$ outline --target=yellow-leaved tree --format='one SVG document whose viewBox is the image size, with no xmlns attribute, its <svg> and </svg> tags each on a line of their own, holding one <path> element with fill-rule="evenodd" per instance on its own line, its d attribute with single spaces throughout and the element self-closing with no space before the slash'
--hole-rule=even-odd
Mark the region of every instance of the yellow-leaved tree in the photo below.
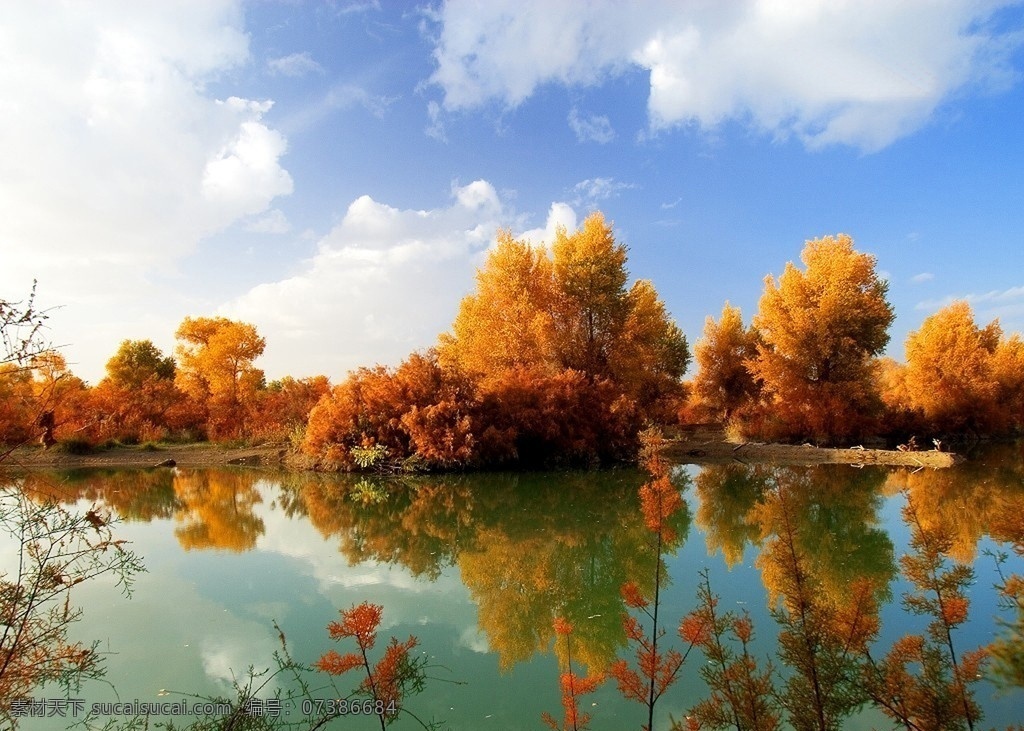
<svg viewBox="0 0 1024 731">
<path fill-rule="evenodd" d="M 964 301 L 956 301 L 927 318 L 919 329 L 908 336 L 906 343 L 906 383 L 910 405 L 923 413 L 928 426 L 939 431 L 986 430 L 997 428 L 997 402 L 998 389 L 993 367 L 993 355 L 999 346 L 1002 334 L 998 322 L 994 321 L 982 329 L 976 326 L 970 305 Z"/>
<path fill-rule="evenodd" d="M 875 257 L 855 250 L 851 237 L 842 234 L 808 241 L 802 253 L 803 271 L 790 262 L 778 280 L 768 275 L 754 324 L 761 336 L 756 355 L 749 363 L 751 371 L 763 384 L 765 414 L 752 430 L 770 437 L 809 438 L 830 442 L 848 439 L 867 430 L 881 405 L 873 375 L 872 358 L 880 353 L 889 340 L 888 328 L 895 314 L 886 297 L 888 284 L 876 274 Z"/>
<path fill-rule="evenodd" d="M 706 319 L 703 337 L 695 344 L 695 358 L 699 369 L 693 383 L 693 391 L 701 411 L 712 419 L 727 421 L 737 409 L 755 399 L 759 390 L 758 384 L 746 364 L 757 355 L 757 346 L 760 340 L 757 330 L 752 327 L 744 328 L 740 309 L 732 306 L 726 301 L 720 318 L 717 322 L 710 316 Z"/>
<path fill-rule="evenodd" d="M 503 381 L 504 375 L 516 369 L 547 378 L 567 369 L 585 374 L 592 381 L 605 378 L 613 382 L 621 392 L 647 412 L 664 400 L 680 394 L 680 380 L 690 359 L 685 337 L 673 321 L 650 281 L 640 280 L 627 289 L 626 247 L 616 242 L 611 227 L 600 213 L 593 213 L 572 233 L 560 227 L 551 250 L 512 238 L 509 232 L 500 232 L 497 245 L 477 274 L 477 290 L 463 299 L 451 332 L 440 337 L 438 351 L 442 367 L 456 367 L 469 377 L 480 380 L 486 389 Z"/>
<path fill-rule="evenodd" d="M 263 353 L 265 342 L 253 325 L 224 318 L 186 317 L 176 332 L 178 368 L 175 377 L 177 385 L 197 404 L 205 405 L 207 412 L 207 431 L 210 438 L 230 438 L 246 435 L 248 415 L 253 406 L 257 392 L 264 384 L 264 373 L 253 365 L 253 361 Z"/>
<path fill-rule="evenodd" d="M 507 230 L 498 232 L 497 244 L 476 274 L 476 291 L 463 299 L 450 333 L 442 334 L 439 339 L 438 358 L 443 367 L 456 368 L 471 377 L 484 379 L 515 367 L 537 369 L 548 374 L 555 370 L 554 329 L 553 313 L 555 296 L 551 262 L 544 249 L 516 239 Z"/>
<path fill-rule="evenodd" d="M 556 321 L 559 355 L 562 366 L 594 375 L 611 376 L 611 350 L 622 333 L 628 315 L 626 257 L 626 248 L 615 241 L 612 231 L 599 212 L 589 216 L 578 230 L 570 234 L 563 228 L 558 229 L 552 248 L 554 275 L 558 294 Z"/>
</svg>

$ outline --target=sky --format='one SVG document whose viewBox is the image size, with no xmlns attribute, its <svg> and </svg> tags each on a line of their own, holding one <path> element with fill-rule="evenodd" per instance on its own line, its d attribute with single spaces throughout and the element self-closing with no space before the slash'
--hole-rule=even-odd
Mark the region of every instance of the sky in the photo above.
<svg viewBox="0 0 1024 731">
<path fill-rule="evenodd" d="M 37 304 L 49 309 L 48 334 L 78 375 L 95 384 L 122 339 L 148 339 L 172 354 L 175 330 L 185 316 L 222 316 L 253 323 L 268 342 L 259 364 L 270 379 L 323 373 L 337 380 L 359 365 L 395 364 L 448 329 L 500 227 L 540 244 L 600 209 L 628 249 L 630 278 L 651 280 L 692 345 L 727 300 L 752 317 L 769 274 L 778 275 L 811 238 L 845 233 L 876 258 L 896 313 L 888 353 L 902 360 L 904 340 L 927 316 L 955 299 L 968 299 L 980 324 L 998 317 L 1006 332 L 1024 331 L 1024 5 L 980 0 L 646 0 L 642 2 L 539 0 L 453 2 L 76 2 L 10 3 L 0 19 L 0 300 L 23 301 L 37 281 Z"/>
</svg>

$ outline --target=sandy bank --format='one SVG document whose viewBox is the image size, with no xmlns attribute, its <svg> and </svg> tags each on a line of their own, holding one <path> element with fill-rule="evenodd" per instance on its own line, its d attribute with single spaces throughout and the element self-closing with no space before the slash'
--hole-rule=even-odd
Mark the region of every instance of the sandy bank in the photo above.
<svg viewBox="0 0 1024 731">
<path fill-rule="evenodd" d="M 905 451 L 863 448 L 821 448 L 808 444 L 801 445 L 769 444 L 754 442 L 729 442 L 720 432 L 698 431 L 669 440 L 665 449 L 666 457 L 674 462 L 685 464 L 713 464 L 732 463 L 789 465 L 793 466 L 827 464 L 880 465 L 915 467 L 944 468 L 950 467 L 962 460 L 960 456 L 949 452 L 931 451 Z"/>
<path fill-rule="evenodd" d="M 173 461 L 174 465 L 185 467 L 207 467 L 233 465 L 272 466 L 282 466 L 288 449 L 282 444 L 247 447 L 228 447 L 205 443 L 162 446 L 154 450 L 147 450 L 131 447 L 120 447 L 109 449 L 99 449 L 83 454 L 71 454 L 54 449 L 44 450 L 38 447 L 23 447 L 12 452 L 0 466 L 7 469 L 35 469 L 39 468 L 62 469 L 89 468 L 142 468 L 159 466 Z"/>
</svg>

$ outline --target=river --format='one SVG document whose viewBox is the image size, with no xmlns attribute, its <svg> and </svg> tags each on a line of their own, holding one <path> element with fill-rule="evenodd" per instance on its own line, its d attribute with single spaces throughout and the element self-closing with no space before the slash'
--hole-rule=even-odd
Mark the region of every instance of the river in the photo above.
<svg viewBox="0 0 1024 731">
<path fill-rule="evenodd" d="M 270 668 L 282 631 L 293 659 L 309 664 L 332 648 L 344 654 L 356 646 L 330 640 L 326 627 L 343 610 L 365 601 L 383 606 L 377 656 L 389 637 L 416 637 L 430 676 L 423 691 L 401 701 L 409 711 L 453 729 L 542 729 L 541 712 L 562 719 L 558 674 L 565 669 L 566 640 L 552 629 L 559 616 L 571 624 L 571 657 L 577 674 L 604 669 L 615 657 L 633 658 L 623 628 L 622 586 L 631 581 L 650 598 L 658 556 L 637 495 L 648 476 L 635 470 L 394 478 L 340 476 L 245 469 L 179 469 L 35 472 L 17 478 L 20 485 L 83 510 L 95 507 L 119 516 L 115 535 L 130 542 L 147 567 L 126 599 L 105 577 L 81 584 L 72 591 L 84 614 L 71 633 L 104 653 L 105 682 L 90 682 L 71 695 L 87 709 L 94 703 L 196 701 L 195 696 L 233 696 L 232 682 L 246 682 L 248 670 Z M 659 598 L 658 619 L 667 632 L 661 646 L 686 649 L 675 628 L 696 605 L 701 570 L 705 569 L 721 611 L 748 612 L 754 629 L 751 651 L 764 668 L 771 658 L 778 688 L 792 672 L 779 657 L 777 612 L 788 591 L 783 557 L 798 555 L 819 599 L 839 611 L 860 590 L 879 604 L 873 655 L 880 659 L 901 635 L 923 632 L 929 618 L 908 613 L 901 598 L 913 590 L 899 559 L 910 552 L 912 532 L 904 510 L 910 500 L 917 523 L 926 530 L 941 528 L 948 540 L 946 567 L 970 566 L 975 576 L 965 591 L 970 615 L 952 634 L 959 654 L 990 642 L 1014 616 L 994 587 L 1002 574 L 1024 573 L 1024 519 L 1024 457 L 1019 446 L 1004 446 L 956 468 L 941 470 L 848 467 L 678 466 L 671 478 L 684 503 L 672 516 L 661 556 L 667 576 Z M 639 729 L 646 719 L 644 706 L 626 700 L 611 679 L 579 702 L 593 729 Z M 668 729 L 670 715 L 679 720 L 709 692 L 698 671 L 707 660 L 695 649 L 657 706 L 655 728 Z M 995 686 L 991 667 L 974 689 L 989 728 L 1024 721 L 1024 690 Z M 846 715 L 843 729 L 889 728 L 891 722 L 867 703 Z M 349 716 L 329 728 L 380 728 L 375 719 Z M 24 729 L 63 729 L 59 718 L 24 718 Z M 296 718 L 303 709 L 297 700 L 267 710 Z M 258 695 L 268 699 L 285 676 L 270 678 Z M 337 679 L 338 687 L 351 688 L 360 681 L 355 673 Z M 323 678 L 312 676 L 314 693 L 327 698 Z M 33 698 L 61 697 L 56 688 L 43 688 Z M 411 718 L 400 718 L 395 728 L 417 728 Z M 10 573 L 13 551 L 4 549 L 4 568 Z M 104 713 L 126 712 L 132 708 L 105 706 Z"/>
</svg>

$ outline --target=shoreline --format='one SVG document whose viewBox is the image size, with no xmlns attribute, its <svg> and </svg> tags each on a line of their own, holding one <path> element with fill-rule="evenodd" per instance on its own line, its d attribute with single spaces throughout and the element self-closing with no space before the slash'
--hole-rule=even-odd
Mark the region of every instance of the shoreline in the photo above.
<svg viewBox="0 0 1024 731">
<path fill-rule="evenodd" d="M 109 449 L 97 449 L 81 454 L 42 449 L 38 447 L 20 447 L 14 450 L 0 464 L 1 470 L 73 469 L 94 468 L 150 468 L 175 466 L 186 467 L 254 466 L 265 467 L 285 467 L 289 449 L 285 444 L 271 444 L 242 447 L 230 447 L 207 443 L 169 444 L 153 449 L 144 449 L 137 447 L 116 447 Z"/>
<path fill-rule="evenodd" d="M 907 451 L 867 448 L 860 446 L 852 448 L 837 448 L 817 447 L 811 444 L 795 445 L 776 443 L 744 442 L 729 442 L 721 432 L 703 431 L 667 440 L 664 452 L 668 459 L 681 464 L 766 464 L 790 466 L 809 466 L 826 464 L 877 465 L 940 469 L 949 468 L 965 460 L 956 453 L 937 451 Z"/>
<path fill-rule="evenodd" d="M 951 452 L 927 451 L 907 451 L 861 448 L 821 448 L 810 445 L 769 444 L 754 442 L 731 443 L 719 432 L 708 430 L 667 439 L 664 448 L 665 457 L 677 464 L 767 464 L 797 466 L 810 466 L 824 464 L 880 465 L 942 469 L 952 467 L 964 458 Z M 207 443 L 171 444 L 152 449 L 121 447 L 94 450 L 82 455 L 31 447 L 18 447 L 0 463 L 0 470 L 15 470 L 113 468 L 203 467 L 242 466 L 296 469 L 289 464 L 290 449 L 283 443 L 243 447 L 229 447 Z"/>
</svg>

